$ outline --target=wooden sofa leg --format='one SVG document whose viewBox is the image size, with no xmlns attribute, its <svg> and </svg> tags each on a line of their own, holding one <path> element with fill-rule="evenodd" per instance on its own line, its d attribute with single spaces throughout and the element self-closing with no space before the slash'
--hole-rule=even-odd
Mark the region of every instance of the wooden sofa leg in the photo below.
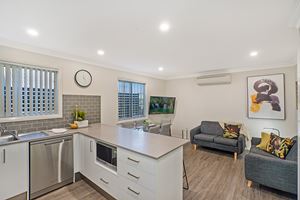
<svg viewBox="0 0 300 200">
<path fill-rule="evenodd" d="M 237 152 L 234 152 L 234 160 L 237 160 L 238 155 Z"/>
<path fill-rule="evenodd" d="M 249 180 L 247 181 L 247 185 L 250 189 L 251 187 L 253 182 Z"/>
<path fill-rule="evenodd" d="M 196 144 L 192 144 L 192 149 L 195 150 L 197 149 L 197 145 Z"/>
</svg>

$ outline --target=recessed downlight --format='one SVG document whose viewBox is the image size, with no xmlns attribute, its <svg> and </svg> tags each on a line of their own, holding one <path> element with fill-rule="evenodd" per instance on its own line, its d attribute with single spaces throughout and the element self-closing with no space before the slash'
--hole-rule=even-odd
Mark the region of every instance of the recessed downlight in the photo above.
<svg viewBox="0 0 300 200">
<path fill-rule="evenodd" d="M 36 29 L 28 28 L 26 31 L 27 34 L 33 37 L 37 37 L 39 34 L 39 33 Z"/>
<path fill-rule="evenodd" d="M 163 67 L 159 67 L 158 69 L 159 71 L 163 71 L 165 69 Z"/>
<path fill-rule="evenodd" d="M 168 32 L 170 29 L 170 24 L 167 22 L 162 22 L 159 27 L 160 31 L 163 32 Z"/>
<path fill-rule="evenodd" d="M 104 50 L 98 50 L 97 53 L 98 55 L 103 56 L 105 54 Z"/>
<path fill-rule="evenodd" d="M 252 53 L 251 51 L 249 55 L 252 57 L 254 57 L 258 55 L 258 51 L 252 51 Z"/>
</svg>

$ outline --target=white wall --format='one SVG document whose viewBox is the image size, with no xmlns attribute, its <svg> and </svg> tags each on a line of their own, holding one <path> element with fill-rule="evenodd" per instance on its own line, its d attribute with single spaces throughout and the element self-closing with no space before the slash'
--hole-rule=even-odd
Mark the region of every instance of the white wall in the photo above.
<svg viewBox="0 0 300 200">
<path fill-rule="evenodd" d="M 232 83 L 227 85 L 197 86 L 195 78 L 181 79 L 167 81 L 166 86 L 167 95 L 172 96 L 176 96 L 176 112 L 174 120 L 173 133 L 181 137 L 181 130 L 186 128 L 190 129 L 199 125 L 202 120 L 233 121 L 245 123 L 252 137 L 253 136 L 260 136 L 261 130 L 265 127 L 274 127 L 280 130 L 282 136 L 295 136 L 297 133 L 297 123 L 296 100 L 295 84 L 296 78 L 296 67 L 291 67 L 279 68 L 270 70 L 254 71 L 238 73 L 234 73 L 232 77 Z M 286 120 L 247 119 L 247 76 L 271 74 L 275 73 L 285 73 L 286 103 Z"/>
<path fill-rule="evenodd" d="M 55 67 L 60 68 L 62 75 L 63 94 L 67 94 L 100 95 L 102 99 L 101 112 L 102 123 L 109 124 L 114 124 L 118 122 L 117 87 L 117 79 L 127 79 L 146 83 L 148 101 L 150 95 L 155 95 L 176 96 L 176 112 L 174 116 L 170 115 L 163 116 L 159 115 L 150 117 L 156 121 L 173 118 L 173 122 L 172 133 L 181 138 L 181 130 L 186 128 L 190 129 L 196 126 L 203 120 L 218 120 L 239 121 L 245 123 L 249 130 L 252 136 L 259 136 L 262 128 L 267 127 L 275 127 L 281 130 L 282 136 L 292 136 L 296 134 L 297 122 L 295 88 L 296 74 L 296 67 L 281 68 L 270 70 L 257 71 L 238 73 L 233 74 L 233 79 L 232 84 L 228 85 L 202 86 L 197 86 L 194 78 L 173 80 L 165 81 L 125 72 L 103 68 L 96 66 L 59 58 L 55 57 L 47 56 L 2 46 L 0 46 L 0 60 L 50 67 Z M 247 119 L 246 84 L 246 77 L 253 75 L 271 74 L 273 73 L 285 73 L 286 81 L 286 120 L 269 120 Z M 74 81 L 74 73 L 80 69 L 86 69 L 93 75 L 93 82 L 91 86 L 85 89 L 77 86 Z"/>
<path fill-rule="evenodd" d="M 146 83 L 147 101 L 150 95 L 163 95 L 165 92 L 165 82 L 161 80 L 115 70 L 112 70 L 82 63 L 55 57 L 47 56 L 29 52 L 2 46 L 0 46 L 0 60 L 28 64 L 59 68 L 62 74 L 62 82 L 63 94 L 88 95 L 101 95 L 101 122 L 107 124 L 116 124 L 118 120 L 118 107 L 117 102 L 118 92 L 117 83 L 118 79 L 126 79 Z M 76 85 L 74 81 L 74 73 L 80 69 L 86 69 L 93 75 L 93 81 L 90 87 L 86 88 L 81 88 Z"/>
</svg>

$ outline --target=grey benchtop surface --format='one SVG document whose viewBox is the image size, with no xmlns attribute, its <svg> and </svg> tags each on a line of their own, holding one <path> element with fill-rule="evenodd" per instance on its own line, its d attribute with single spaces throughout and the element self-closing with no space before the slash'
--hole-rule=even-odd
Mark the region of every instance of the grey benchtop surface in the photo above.
<svg viewBox="0 0 300 200">
<path fill-rule="evenodd" d="M 87 128 L 83 128 L 75 130 L 70 130 L 70 132 L 76 133 L 76 132 L 93 138 L 97 140 L 105 142 L 112 145 L 126 149 L 157 159 L 179 147 L 182 146 L 188 142 L 188 140 L 172 137 L 160 135 L 156 134 L 148 133 L 142 131 L 130 129 L 118 127 L 118 126 L 105 125 L 100 123 L 98 124 L 93 124 Z"/>
<path fill-rule="evenodd" d="M 77 129 L 68 129 L 68 131 L 62 134 L 55 134 L 49 130 L 44 132 L 48 133 L 50 135 L 41 139 L 42 140 L 70 135 L 74 134 L 79 133 L 114 146 L 123 148 L 152 158 L 157 159 L 180 147 L 189 142 L 189 141 L 184 139 L 173 137 L 155 134 L 132 129 L 122 128 L 117 126 L 107 125 L 97 123 L 95 124 L 89 125 L 89 127 Z M 26 142 L 24 141 L 14 141 L 7 144 L 11 144 L 21 142 Z"/>
</svg>

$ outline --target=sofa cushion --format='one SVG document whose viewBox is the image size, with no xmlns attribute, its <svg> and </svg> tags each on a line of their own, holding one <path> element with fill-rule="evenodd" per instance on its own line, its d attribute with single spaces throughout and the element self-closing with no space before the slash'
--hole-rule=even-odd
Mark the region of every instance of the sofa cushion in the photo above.
<svg viewBox="0 0 300 200">
<path fill-rule="evenodd" d="M 297 161 L 298 151 L 297 136 L 296 136 L 291 139 L 295 142 L 294 143 L 292 147 L 288 153 L 286 157 L 287 160 Z"/>
<path fill-rule="evenodd" d="M 224 123 L 224 127 L 223 131 L 224 131 L 223 137 L 233 139 L 237 139 L 239 137 L 240 133 L 241 125 L 235 125 Z"/>
<path fill-rule="evenodd" d="M 205 141 L 208 142 L 213 142 L 214 138 L 218 136 L 212 135 L 201 133 L 202 134 L 198 134 L 194 136 L 194 139 L 199 140 Z"/>
<path fill-rule="evenodd" d="M 267 146 L 270 141 L 270 134 L 265 132 L 261 132 L 261 139 L 260 144 L 256 145 L 258 146 L 255 146 L 262 150 L 267 151 Z"/>
<path fill-rule="evenodd" d="M 275 134 L 271 133 L 270 140 L 270 142 L 267 147 L 267 152 L 268 152 L 282 159 L 285 159 L 290 149 L 292 148 L 295 141 L 289 138 L 282 138 L 278 136 Z"/>
<path fill-rule="evenodd" d="M 218 136 L 214 138 L 214 143 L 225 145 L 229 146 L 233 146 L 236 147 L 238 143 L 239 142 L 235 139 L 224 138 L 223 136 Z"/>
<path fill-rule="evenodd" d="M 263 156 L 272 157 L 276 158 L 276 157 L 269 153 L 260 149 L 254 145 L 253 144 L 250 150 L 251 154 L 252 153 L 258 154 Z"/>
<path fill-rule="evenodd" d="M 219 123 L 220 122 L 208 121 L 202 121 L 201 126 L 201 133 L 203 133 L 211 135 L 217 135 L 222 136 L 223 134 L 223 130 Z"/>
</svg>

